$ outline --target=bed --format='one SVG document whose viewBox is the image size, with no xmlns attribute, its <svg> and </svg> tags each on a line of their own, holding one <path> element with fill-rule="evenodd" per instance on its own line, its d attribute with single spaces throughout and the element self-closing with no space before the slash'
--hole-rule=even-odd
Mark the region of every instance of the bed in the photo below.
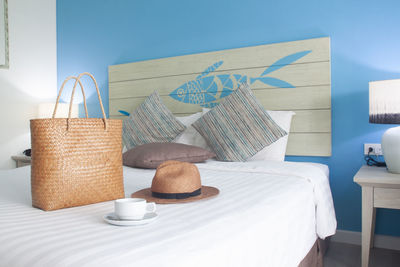
<svg viewBox="0 0 400 267">
<path fill-rule="evenodd" d="M 275 161 L 223 162 L 209 160 L 198 165 L 203 185 L 218 187 L 220 195 L 211 199 L 184 204 L 158 205 L 156 210 L 159 216 L 155 222 L 141 227 L 120 227 L 109 225 L 103 221 L 103 216 L 113 211 L 113 201 L 49 212 L 45 212 L 31 207 L 30 188 L 30 167 L 0 172 L 0 266 L 276 266 L 321 266 L 321 241 L 327 238 L 336 232 L 336 218 L 329 183 L 329 171 L 327 166 L 322 164 Z M 224 94 L 237 84 L 220 83 L 224 77 L 230 77 L 224 81 L 250 82 L 255 94 L 266 109 L 285 111 L 292 110 L 296 112 L 290 131 L 286 155 L 319 156 L 331 156 L 330 56 L 329 37 L 229 50 L 109 66 L 109 114 L 111 118 L 124 119 L 119 110 L 131 112 L 156 88 L 167 107 L 177 116 L 189 115 L 217 105 Z M 150 186 L 155 170 L 124 167 L 125 194 L 128 198 L 132 193 Z M 219 78 L 212 93 L 215 98 L 202 98 L 204 92 L 198 92 L 195 100 L 188 98 L 178 90 L 180 85 L 210 76 Z"/>
<path fill-rule="evenodd" d="M 319 164 L 284 162 L 256 162 L 236 163 L 209 161 L 203 164 L 198 164 L 203 184 L 218 187 L 221 192 L 219 196 L 212 199 L 185 204 L 165 205 L 157 205 L 159 218 L 151 224 L 141 227 L 119 227 L 106 224 L 101 217 L 113 210 L 113 201 L 47 212 L 31 207 L 30 190 L 30 167 L 26 167 L 0 172 L 0 266 L 261 266 L 297 266 L 314 245 L 318 237 L 325 238 L 335 233 L 336 223 L 332 200 L 330 192 L 327 166 Z M 124 167 L 124 171 L 126 195 L 143 188 L 149 187 L 155 171 Z"/>
</svg>

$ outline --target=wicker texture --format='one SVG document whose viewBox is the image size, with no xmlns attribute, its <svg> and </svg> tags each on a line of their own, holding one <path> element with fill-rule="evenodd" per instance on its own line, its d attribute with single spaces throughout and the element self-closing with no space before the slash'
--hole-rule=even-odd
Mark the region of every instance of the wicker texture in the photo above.
<svg viewBox="0 0 400 267">
<path fill-rule="evenodd" d="M 61 88 L 57 99 L 57 103 L 67 80 L 75 79 L 75 83 L 71 97 L 71 104 L 77 84 L 83 89 L 80 78 L 85 75 L 91 76 L 95 84 L 104 119 L 88 118 L 76 118 L 55 119 L 57 104 L 53 113 L 53 118 L 31 120 L 32 163 L 31 174 L 32 206 L 47 210 L 52 210 L 95 203 L 124 197 L 124 191 L 122 167 L 122 121 L 106 119 L 97 84 L 93 76 L 88 73 L 83 73 L 77 77 L 68 77 Z M 85 109 L 87 117 L 86 101 L 84 102 Z"/>
</svg>

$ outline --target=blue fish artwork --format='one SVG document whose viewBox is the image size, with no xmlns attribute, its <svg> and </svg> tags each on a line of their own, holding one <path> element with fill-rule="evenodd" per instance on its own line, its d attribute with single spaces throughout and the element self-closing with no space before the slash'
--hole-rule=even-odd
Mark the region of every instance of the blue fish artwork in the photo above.
<svg viewBox="0 0 400 267">
<path fill-rule="evenodd" d="M 257 81 L 259 81 L 267 85 L 284 88 L 292 88 L 296 87 L 287 82 L 277 78 L 269 77 L 269 74 L 290 64 L 310 53 L 312 50 L 303 51 L 288 55 L 278 60 L 264 70 L 264 72 L 258 77 L 248 77 L 247 75 L 233 74 L 223 74 L 209 75 L 223 64 L 222 60 L 210 66 L 193 80 L 187 82 L 176 89 L 169 94 L 172 98 L 183 103 L 196 104 L 205 107 L 212 108 L 218 104 L 218 99 L 225 97 L 232 93 L 239 85 L 245 82 L 252 84 Z"/>
</svg>

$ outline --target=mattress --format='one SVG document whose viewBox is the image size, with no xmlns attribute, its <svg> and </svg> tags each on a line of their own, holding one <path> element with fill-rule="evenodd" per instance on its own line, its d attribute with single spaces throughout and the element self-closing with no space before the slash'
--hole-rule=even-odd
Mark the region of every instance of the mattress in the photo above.
<svg viewBox="0 0 400 267">
<path fill-rule="evenodd" d="M 336 221 L 326 166 L 289 162 L 257 162 L 237 163 L 209 161 L 203 164 L 198 164 L 203 184 L 220 188 L 220 194 L 215 198 L 186 204 L 158 205 L 157 210 L 159 217 L 153 223 L 139 227 L 121 227 L 109 225 L 103 221 L 102 217 L 113 210 L 113 201 L 61 210 L 46 212 L 31 207 L 30 188 L 30 168 L 26 167 L 0 172 L 0 257 L 0 266 L 261 266 L 297 266 L 311 248 L 318 237 L 323 239 L 336 233 Z M 150 186 L 155 171 L 124 167 L 125 192 L 127 196 L 136 191 Z"/>
</svg>

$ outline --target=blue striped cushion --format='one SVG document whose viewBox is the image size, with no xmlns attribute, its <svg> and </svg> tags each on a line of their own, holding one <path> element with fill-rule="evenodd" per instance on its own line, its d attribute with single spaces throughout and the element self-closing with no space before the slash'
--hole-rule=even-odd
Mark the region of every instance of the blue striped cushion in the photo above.
<svg viewBox="0 0 400 267">
<path fill-rule="evenodd" d="M 247 84 L 242 84 L 238 89 L 222 100 L 219 105 L 214 108 L 204 115 L 192 125 L 206 140 L 217 156 L 217 159 L 223 161 L 245 161 L 264 148 L 287 134 L 283 129 L 276 124 L 255 97 Z"/>
<path fill-rule="evenodd" d="M 136 146 L 150 143 L 159 142 L 157 143 L 169 142 L 176 138 L 181 133 L 186 129 L 186 126 L 179 122 L 167 107 L 162 102 L 158 93 L 155 92 L 148 96 L 145 100 L 134 112 L 132 112 L 128 118 L 123 121 L 123 141 L 128 150 Z"/>
</svg>

